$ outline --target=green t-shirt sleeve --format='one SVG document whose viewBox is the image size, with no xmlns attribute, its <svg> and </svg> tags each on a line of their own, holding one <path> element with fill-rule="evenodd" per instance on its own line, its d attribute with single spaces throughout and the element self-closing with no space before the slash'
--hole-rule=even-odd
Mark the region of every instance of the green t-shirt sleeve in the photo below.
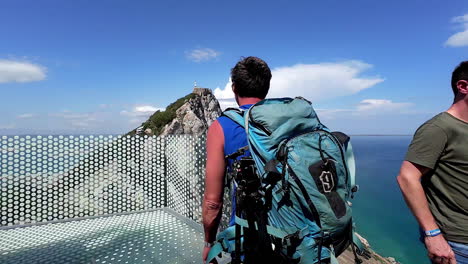
<svg viewBox="0 0 468 264">
<path fill-rule="evenodd" d="M 434 169 L 441 155 L 445 148 L 447 141 L 447 136 L 443 129 L 435 125 L 429 123 L 423 125 L 417 130 L 409 147 L 405 160 L 409 161 L 416 164 L 432 169 Z"/>
</svg>

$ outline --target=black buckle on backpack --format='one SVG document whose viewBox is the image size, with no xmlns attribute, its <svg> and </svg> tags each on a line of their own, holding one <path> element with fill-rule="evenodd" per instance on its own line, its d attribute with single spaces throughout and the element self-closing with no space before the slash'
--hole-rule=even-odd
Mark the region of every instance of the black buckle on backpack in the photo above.
<svg viewBox="0 0 468 264">
<path fill-rule="evenodd" d="M 286 235 L 282 240 L 282 244 L 284 245 L 285 244 L 289 247 L 296 243 L 300 240 L 299 236 L 300 232 L 300 230 L 297 231 L 291 234 Z"/>
<path fill-rule="evenodd" d="M 309 234 L 309 230 L 306 226 L 305 228 L 298 230 L 295 232 L 291 234 L 285 236 L 281 241 L 282 245 L 286 245 L 286 250 L 287 254 L 286 255 L 290 258 L 292 258 L 297 248 L 301 243 L 304 237 L 308 234 Z"/>
<path fill-rule="evenodd" d="M 300 229 L 293 233 L 287 235 L 283 237 L 282 241 L 283 245 L 285 241 L 286 243 L 286 245 L 290 246 L 296 243 L 301 241 L 305 236 L 309 234 L 309 230 L 308 227 L 304 227 L 303 229 Z"/>
</svg>

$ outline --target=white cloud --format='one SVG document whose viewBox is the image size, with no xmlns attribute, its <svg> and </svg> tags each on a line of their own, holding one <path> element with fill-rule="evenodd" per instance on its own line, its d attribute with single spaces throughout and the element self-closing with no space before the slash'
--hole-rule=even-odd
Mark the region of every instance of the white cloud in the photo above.
<svg viewBox="0 0 468 264">
<path fill-rule="evenodd" d="M 231 107 L 238 107 L 238 106 L 234 98 L 234 94 L 232 90 L 232 82 L 230 78 L 229 79 L 227 83 L 224 88 L 225 89 L 220 89 L 218 86 L 213 92 L 219 103 L 221 108 L 223 111 L 228 108 Z"/>
<path fill-rule="evenodd" d="M 159 110 L 163 110 L 163 108 L 158 108 L 151 106 L 147 105 L 145 106 L 136 106 L 134 111 L 138 113 L 142 113 L 146 114 L 149 113 L 153 113 Z"/>
<path fill-rule="evenodd" d="M 315 109 L 319 117 L 327 120 L 331 120 L 347 118 L 351 116 L 359 116 L 363 117 L 393 114 L 391 115 L 406 114 L 414 113 L 408 109 L 414 104 L 403 102 L 393 102 L 392 100 L 384 99 L 364 99 L 357 104 L 354 108 L 346 109 Z"/>
<path fill-rule="evenodd" d="M 19 119 L 27 119 L 36 117 L 38 115 L 31 113 L 23 113 L 25 114 L 21 114 L 16 117 Z"/>
<path fill-rule="evenodd" d="M 109 105 L 110 109 L 105 109 L 100 105 L 96 105 L 96 110 L 87 112 L 79 112 L 68 110 L 64 110 L 40 115 L 36 113 L 24 113 L 16 116 L 19 123 L 15 125 L 11 123 L 0 124 L 0 133 L 18 133 L 23 134 L 31 133 L 54 134 L 75 134 L 79 133 L 88 134 L 122 134 L 132 130 L 148 118 L 148 116 L 141 116 L 144 114 L 151 114 L 153 110 L 164 110 L 148 105 L 141 104 L 141 105 L 128 106 L 128 111 L 129 115 L 121 115 L 115 106 Z M 15 129 L 14 132 L 8 131 L 5 129 Z"/>
<path fill-rule="evenodd" d="M 22 83 L 27 82 L 40 81 L 46 79 L 46 68 L 40 65 L 24 61 L 20 61 L 8 60 L 0 59 L 0 83 L 4 83 L 17 82 Z"/>
<path fill-rule="evenodd" d="M 400 111 L 407 108 L 413 104 L 409 103 L 397 103 L 390 100 L 382 99 L 365 99 L 360 102 L 357 106 L 357 111 L 362 112 L 370 113 L 383 112 L 395 112 Z"/>
<path fill-rule="evenodd" d="M 198 48 L 200 49 L 195 49 L 188 52 L 186 52 L 186 57 L 190 60 L 195 62 L 199 62 L 211 60 L 216 58 L 220 56 L 221 52 L 208 48 Z"/>
<path fill-rule="evenodd" d="M 324 118 L 325 119 L 335 119 L 344 113 L 350 113 L 354 111 L 356 111 L 352 109 L 315 109 L 320 119 Z"/>
<path fill-rule="evenodd" d="M 223 111 L 228 108 L 233 107 L 238 107 L 237 103 L 236 103 L 235 99 L 222 99 L 218 100 L 219 103 L 221 108 Z"/>
<path fill-rule="evenodd" d="M 0 125 L 0 129 L 13 129 L 17 126 L 14 124 L 10 124 L 6 125 Z"/>
<path fill-rule="evenodd" d="M 215 88 L 214 92 L 213 92 L 215 96 L 218 100 L 227 99 L 232 99 L 234 98 L 234 94 L 232 90 L 232 82 L 230 78 L 229 79 L 227 83 L 224 88 L 225 89 L 220 89 L 219 87 Z"/>
<path fill-rule="evenodd" d="M 166 109 L 164 108 L 159 108 L 149 105 L 138 105 L 140 106 L 136 106 L 131 110 L 124 110 L 120 112 L 121 115 L 135 117 L 148 117 L 152 114 L 157 111 L 163 111 Z"/>
<path fill-rule="evenodd" d="M 457 47 L 468 46 L 468 14 L 466 14 L 462 16 L 455 17 L 452 19 L 452 23 L 455 23 L 463 28 L 463 30 L 454 34 L 448 38 L 448 39 L 445 43 L 446 46 Z"/>
<path fill-rule="evenodd" d="M 457 23 L 467 23 L 468 21 L 468 14 L 465 14 L 465 15 L 452 18 L 452 22 Z"/>
<path fill-rule="evenodd" d="M 78 113 L 66 110 L 59 113 L 55 113 L 49 114 L 50 117 L 54 117 L 64 121 L 67 124 L 73 127 L 82 129 L 92 127 L 98 127 L 102 125 L 101 121 L 102 122 L 105 118 L 105 113 L 101 112 Z"/>
<path fill-rule="evenodd" d="M 373 66 L 360 61 L 344 61 L 346 62 L 334 63 L 304 64 L 299 64 L 289 67 L 277 68 L 273 70 L 272 75 L 271 88 L 269 93 L 269 97 L 302 96 L 312 101 L 316 101 L 328 98 L 353 94 L 373 86 L 383 81 L 383 79 L 375 77 L 370 78 L 358 77 L 361 73 L 371 68 Z"/>
<path fill-rule="evenodd" d="M 93 113 L 76 113 L 66 110 L 62 112 L 50 114 L 50 116 L 55 117 L 57 117 L 69 120 L 76 119 L 93 119 Z"/>
<path fill-rule="evenodd" d="M 52 119 L 47 121 L 48 124 L 55 124 L 56 127 L 65 127 L 66 130 L 70 130 L 74 133 L 77 131 L 84 133 L 90 132 L 95 133 L 125 133 L 129 131 L 146 120 L 150 115 L 159 110 L 164 112 L 165 108 L 158 108 L 151 105 L 145 105 L 135 105 L 123 111 L 109 110 L 112 105 L 98 105 L 99 110 L 90 112 L 76 112 L 68 110 L 64 110 L 56 113 L 51 113 L 47 116 Z M 53 127 L 49 125 L 48 129 Z"/>
<path fill-rule="evenodd" d="M 91 126 L 90 122 L 87 120 L 80 121 L 76 120 L 75 120 L 71 122 L 71 124 L 73 127 L 80 128 L 87 128 Z"/>
<path fill-rule="evenodd" d="M 341 96 L 350 95 L 371 87 L 385 80 L 378 77 L 360 77 L 361 74 L 372 67 L 372 65 L 355 60 L 347 61 L 334 63 L 300 64 L 291 66 L 276 68 L 272 70 L 272 78 L 270 88 L 268 95 L 269 98 L 280 97 L 290 97 L 301 96 L 314 102 L 325 99 Z M 233 99 L 234 95 L 231 88 L 231 81 L 229 80 L 224 89 L 216 88 L 213 94 L 219 99 Z"/>
<path fill-rule="evenodd" d="M 414 103 L 406 102 L 396 102 L 392 100 L 384 99 L 365 99 L 351 107 L 340 109 L 316 109 L 318 115 L 320 119 L 327 127 L 333 131 L 341 131 L 349 135 L 411 135 L 424 122 L 435 115 L 438 111 L 431 112 L 419 111 Z"/>
</svg>

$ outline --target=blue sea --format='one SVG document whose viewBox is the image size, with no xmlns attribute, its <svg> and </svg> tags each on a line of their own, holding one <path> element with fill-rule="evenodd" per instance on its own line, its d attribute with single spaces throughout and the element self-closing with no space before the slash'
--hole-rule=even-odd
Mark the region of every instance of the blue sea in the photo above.
<svg viewBox="0 0 468 264">
<path fill-rule="evenodd" d="M 406 205 L 396 181 L 400 166 L 403 160 L 412 137 L 408 136 L 353 136 L 352 141 L 356 157 L 357 175 L 357 183 L 361 186 L 353 201 L 353 214 L 357 228 L 357 232 L 366 238 L 374 250 L 383 256 L 393 257 L 402 264 L 422 264 L 429 263 L 424 246 L 419 240 L 418 224 Z"/>
</svg>

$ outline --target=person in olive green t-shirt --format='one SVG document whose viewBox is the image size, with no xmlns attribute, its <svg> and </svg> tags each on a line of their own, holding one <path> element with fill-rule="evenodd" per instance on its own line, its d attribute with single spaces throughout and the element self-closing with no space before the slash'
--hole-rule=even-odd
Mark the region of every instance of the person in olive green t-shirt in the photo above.
<svg viewBox="0 0 468 264">
<path fill-rule="evenodd" d="M 406 202 L 418 221 L 425 234 L 424 242 L 428 251 L 429 258 L 435 263 L 457 263 L 461 264 L 468 263 L 468 61 L 461 63 L 454 71 L 452 75 L 452 87 L 455 97 L 453 105 L 445 112 L 438 114 L 418 128 L 411 143 L 397 179 Z"/>
</svg>

